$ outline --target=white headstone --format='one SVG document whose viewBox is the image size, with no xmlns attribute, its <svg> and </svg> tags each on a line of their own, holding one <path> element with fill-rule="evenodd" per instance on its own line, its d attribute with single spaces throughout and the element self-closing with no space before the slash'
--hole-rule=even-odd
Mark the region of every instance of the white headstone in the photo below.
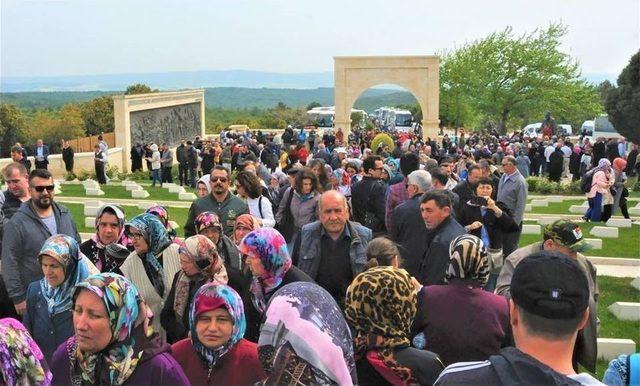
<svg viewBox="0 0 640 386">
<path fill-rule="evenodd" d="M 636 349 L 636 345 L 634 341 L 630 339 L 601 338 L 597 338 L 597 348 L 598 358 L 607 361 L 617 359 L 619 355 L 625 354 L 629 355 L 635 353 Z"/>
<path fill-rule="evenodd" d="M 140 202 L 138 205 L 138 209 L 146 211 L 147 210 L 152 207 L 157 205 L 156 203 L 150 202 Z"/>
<path fill-rule="evenodd" d="M 531 202 L 532 207 L 547 207 L 549 202 L 545 199 L 532 199 Z"/>
<path fill-rule="evenodd" d="M 635 288 L 639 290 L 640 290 L 640 276 L 638 277 L 636 277 L 633 281 L 632 279 L 631 285 Z"/>
<path fill-rule="evenodd" d="M 548 202 L 559 203 L 563 202 L 563 197 L 561 196 L 546 196 L 545 198 Z"/>
<path fill-rule="evenodd" d="M 640 321 L 640 303 L 628 302 L 615 302 L 608 307 L 609 311 L 610 311 L 615 315 L 617 319 L 621 320 L 632 321 Z"/>
<path fill-rule="evenodd" d="M 525 207 L 525 212 L 531 212 L 532 210 L 532 205 L 530 204 L 526 204 Z"/>
<path fill-rule="evenodd" d="M 183 192 L 179 193 L 179 200 L 190 201 L 192 201 L 196 199 L 197 198 L 195 194 L 193 193 L 186 192 Z"/>
<path fill-rule="evenodd" d="M 173 185 L 175 186 L 170 186 L 168 187 L 168 191 L 171 193 L 182 193 L 186 192 L 184 188 L 185 187 L 179 186 Z"/>
<path fill-rule="evenodd" d="M 137 184 L 133 184 L 127 185 L 125 187 L 127 191 L 138 191 L 143 190 L 142 186 L 141 186 L 136 183 Z"/>
<path fill-rule="evenodd" d="M 602 238 L 618 238 L 618 233 L 619 235 L 618 229 L 617 227 L 597 226 L 595 226 L 591 229 L 590 233 L 594 236 L 596 236 Z"/>
<path fill-rule="evenodd" d="M 640 216 L 640 207 L 631 207 L 633 208 L 628 208 L 629 214 L 635 216 Z"/>
<path fill-rule="evenodd" d="M 132 197 L 133 198 L 145 198 L 149 197 L 149 193 L 146 191 L 141 189 L 139 190 L 135 190 L 131 191 Z"/>
<path fill-rule="evenodd" d="M 569 209 L 569 212 L 573 214 L 585 214 L 586 212 L 589 208 L 588 206 L 575 205 L 571 205 Z"/>
<path fill-rule="evenodd" d="M 95 217 L 85 217 L 85 227 L 90 228 L 94 228 L 95 226 Z"/>
<path fill-rule="evenodd" d="M 614 227 L 618 227 L 631 228 L 632 226 L 632 220 L 623 218 L 622 219 L 618 218 L 610 218 L 606 223 L 607 226 Z"/>
<path fill-rule="evenodd" d="M 87 196 L 101 196 L 105 194 L 99 187 L 97 188 L 86 188 L 85 191 Z"/>
<path fill-rule="evenodd" d="M 98 209 L 102 206 L 96 206 L 85 204 L 84 206 L 84 210 L 83 212 L 85 216 L 96 216 Z"/>
<path fill-rule="evenodd" d="M 602 249 L 602 239 L 592 238 L 585 238 L 584 240 L 591 245 L 593 249 Z"/>
<path fill-rule="evenodd" d="M 523 224 L 522 233 L 523 234 L 532 234 L 539 235 L 541 232 L 541 226 L 536 224 Z"/>
</svg>

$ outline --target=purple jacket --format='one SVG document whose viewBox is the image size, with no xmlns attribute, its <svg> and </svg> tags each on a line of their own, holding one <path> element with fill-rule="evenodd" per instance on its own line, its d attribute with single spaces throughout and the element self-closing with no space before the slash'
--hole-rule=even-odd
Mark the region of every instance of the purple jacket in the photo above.
<svg viewBox="0 0 640 386">
<path fill-rule="evenodd" d="M 160 349 L 155 351 L 149 357 L 145 353 L 132 374 L 122 386 L 151 386 L 160 385 L 183 386 L 189 386 L 190 382 L 184 373 L 182 367 L 179 365 L 171 354 L 171 348 L 168 344 L 163 344 Z M 64 386 L 71 385 L 70 368 L 70 359 L 67 350 L 67 341 L 59 346 L 55 352 L 50 367 L 53 375 L 52 386 Z M 99 379 L 94 385 L 101 385 Z"/>
</svg>

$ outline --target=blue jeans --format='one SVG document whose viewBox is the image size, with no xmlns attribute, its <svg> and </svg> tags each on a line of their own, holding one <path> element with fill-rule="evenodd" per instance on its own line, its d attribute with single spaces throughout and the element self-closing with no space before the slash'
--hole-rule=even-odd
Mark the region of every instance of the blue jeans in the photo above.
<svg viewBox="0 0 640 386">
<path fill-rule="evenodd" d="M 152 186 L 155 186 L 156 180 L 161 186 L 162 184 L 162 182 L 160 174 L 161 173 L 161 169 L 153 169 L 152 172 L 152 177 L 153 183 L 152 181 Z"/>
<path fill-rule="evenodd" d="M 592 221 L 597 222 L 601 220 L 602 198 L 602 193 L 598 193 L 592 198 L 588 198 L 589 208 L 584 216 Z"/>
</svg>

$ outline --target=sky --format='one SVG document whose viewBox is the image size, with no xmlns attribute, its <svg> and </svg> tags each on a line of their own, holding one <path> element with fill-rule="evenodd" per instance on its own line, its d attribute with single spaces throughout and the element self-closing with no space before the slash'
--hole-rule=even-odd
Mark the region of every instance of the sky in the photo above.
<svg viewBox="0 0 640 386">
<path fill-rule="evenodd" d="M 583 73 L 618 74 L 640 47 L 640 0 L 451 0 L 441 1 L 415 0 L 321 0 L 317 1 L 297 0 L 139 0 L 1 0 L 0 5 L 0 77 L 54 76 L 241 69 L 285 73 L 299 73 L 333 71 L 333 56 L 372 55 L 429 55 L 456 48 L 511 25 L 517 35 L 545 27 L 552 22 L 563 22 L 569 29 L 563 41 L 563 49 L 579 61 Z"/>
</svg>

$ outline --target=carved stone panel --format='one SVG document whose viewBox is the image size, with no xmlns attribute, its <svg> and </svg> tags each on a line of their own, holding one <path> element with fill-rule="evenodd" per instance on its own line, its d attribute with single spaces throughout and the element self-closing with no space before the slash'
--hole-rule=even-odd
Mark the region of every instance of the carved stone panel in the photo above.
<svg viewBox="0 0 640 386">
<path fill-rule="evenodd" d="M 153 142 L 159 145 L 166 142 L 171 147 L 179 145 L 181 139 L 193 140 L 195 136 L 201 134 L 201 114 L 200 103 L 192 103 L 188 104 L 130 112 L 130 121 L 131 141 L 132 145 L 138 142 L 147 144 Z"/>
</svg>

